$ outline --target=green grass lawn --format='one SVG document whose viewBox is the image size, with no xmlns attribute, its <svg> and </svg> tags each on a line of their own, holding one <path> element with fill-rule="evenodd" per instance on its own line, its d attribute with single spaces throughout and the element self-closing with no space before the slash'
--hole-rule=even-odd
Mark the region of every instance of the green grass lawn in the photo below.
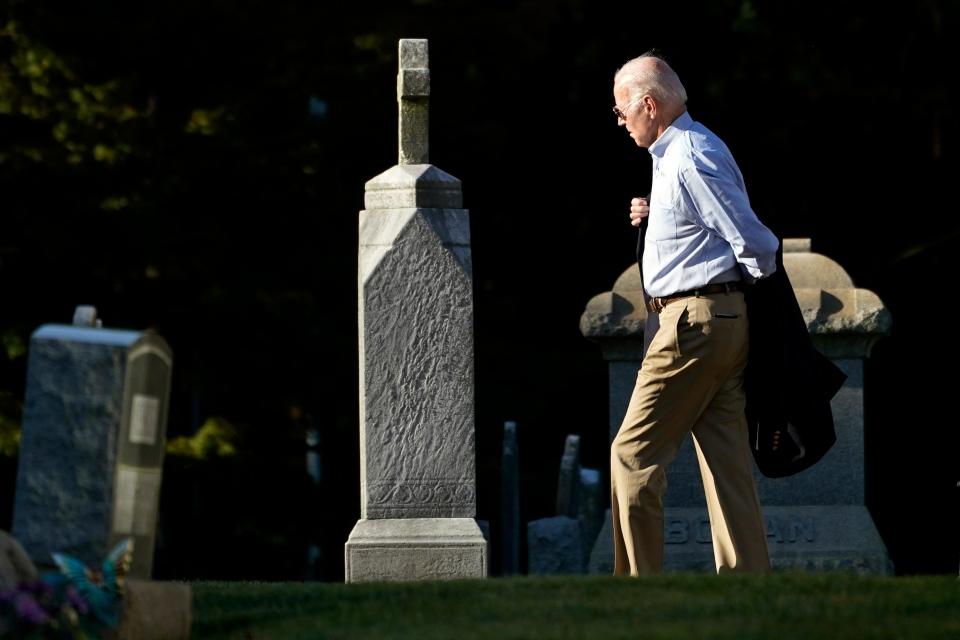
<svg viewBox="0 0 960 640">
<path fill-rule="evenodd" d="M 414 638 L 419 639 L 524 638 L 630 638 L 636 640 L 668 638 L 905 638 L 960 638 L 960 581 L 951 576 L 897 577 L 864 577 L 845 574 L 780 574 L 762 576 L 671 575 L 642 579 L 604 577 L 500 578 L 470 581 L 378 584 L 284 583 L 194 583 L 193 638 Z"/>
</svg>

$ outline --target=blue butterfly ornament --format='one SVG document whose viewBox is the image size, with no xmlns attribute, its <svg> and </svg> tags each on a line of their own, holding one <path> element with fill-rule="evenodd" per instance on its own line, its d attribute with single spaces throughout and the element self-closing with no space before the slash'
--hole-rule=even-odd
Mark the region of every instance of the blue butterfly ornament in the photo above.
<svg viewBox="0 0 960 640">
<path fill-rule="evenodd" d="M 116 545 L 103 562 L 99 572 L 90 569 L 80 560 L 67 554 L 55 553 L 51 554 L 62 575 L 59 576 L 66 586 L 73 586 L 82 599 L 88 603 L 91 613 L 104 624 L 113 627 L 118 627 L 120 611 L 119 605 L 125 593 L 125 581 L 131 565 L 133 556 L 133 538 L 126 538 Z"/>
</svg>

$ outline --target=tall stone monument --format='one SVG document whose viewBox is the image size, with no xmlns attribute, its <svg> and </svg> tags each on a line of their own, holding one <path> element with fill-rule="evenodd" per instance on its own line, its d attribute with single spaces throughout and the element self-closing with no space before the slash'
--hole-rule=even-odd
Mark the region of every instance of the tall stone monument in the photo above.
<svg viewBox="0 0 960 640">
<path fill-rule="evenodd" d="M 847 272 L 831 258 L 811 252 L 810 238 L 784 239 L 784 265 L 816 347 L 827 356 L 848 376 L 844 385 L 831 402 L 838 442 L 815 466 L 791 477 L 770 479 L 754 471 L 766 521 L 768 546 L 774 569 L 835 570 L 885 574 L 894 570 L 865 502 L 864 437 L 864 366 L 874 343 L 890 331 L 891 315 L 875 293 L 856 287 Z M 598 343 L 609 366 L 609 415 L 611 440 L 615 436 L 627 406 L 640 363 L 646 314 L 639 271 L 635 263 L 620 276 L 611 290 L 591 298 L 579 322 L 583 335 Z M 664 570 L 714 570 L 710 531 L 699 468 L 689 436 L 668 471 L 668 490 L 664 502 Z M 590 558 L 591 573 L 612 573 L 612 538 L 609 512 Z"/>
<path fill-rule="evenodd" d="M 30 339 L 22 435 L 15 497 L 12 532 L 37 564 L 50 563 L 53 551 L 74 555 L 92 567 L 98 567 L 114 544 L 125 537 L 134 538 L 134 556 L 130 577 L 147 578 L 151 575 L 165 442 L 173 353 L 162 337 L 146 332 L 102 328 L 93 307 L 79 307 L 72 325 L 42 325 Z"/>
<path fill-rule="evenodd" d="M 359 323 L 361 516 L 345 544 L 345 581 L 446 579 L 487 576 L 487 544 L 475 519 L 476 505 L 474 417 L 472 272 L 468 211 L 462 208 L 461 181 L 428 163 L 428 108 L 430 89 L 427 40 L 404 39 L 399 42 L 399 163 L 368 182 L 365 191 L 365 209 L 359 213 Z"/>
</svg>

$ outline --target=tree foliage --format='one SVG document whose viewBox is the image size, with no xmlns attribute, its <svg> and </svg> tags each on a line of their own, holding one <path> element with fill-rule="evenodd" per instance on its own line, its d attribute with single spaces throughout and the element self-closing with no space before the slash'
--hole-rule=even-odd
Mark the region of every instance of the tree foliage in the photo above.
<svg viewBox="0 0 960 640">
<path fill-rule="evenodd" d="M 7 140 L 0 154 L 0 164 L 14 171 L 23 171 L 30 165 L 43 165 L 49 168 L 93 162 L 113 165 L 126 159 L 132 152 L 131 129 L 149 117 L 149 108 L 138 108 L 125 101 L 122 96 L 123 82 L 119 78 L 93 84 L 81 79 L 60 56 L 46 46 L 34 42 L 20 30 L 15 22 L 9 21 L 0 33 L 3 51 L 0 63 L 0 108 Z"/>
</svg>

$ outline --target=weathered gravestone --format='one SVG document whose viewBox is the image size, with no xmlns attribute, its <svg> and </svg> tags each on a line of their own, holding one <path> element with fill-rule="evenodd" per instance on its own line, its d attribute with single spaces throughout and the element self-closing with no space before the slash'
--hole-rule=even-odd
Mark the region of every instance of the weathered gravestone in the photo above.
<svg viewBox="0 0 960 640">
<path fill-rule="evenodd" d="M 504 424 L 501 464 L 501 567 L 502 575 L 513 575 L 519 573 L 519 464 L 517 444 L 516 422 L 507 420 Z"/>
<path fill-rule="evenodd" d="M 556 516 L 529 521 L 527 527 L 528 557 L 528 575 L 567 575 L 584 573 L 584 564 L 582 532 L 578 519 L 567 516 Z"/>
<path fill-rule="evenodd" d="M 580 472 L 581 468 L 580 461 L 580 435 L 570 434 L 566 438 L 558 474 L 556 508 L 556 514 L 558 515 L 576 518 L 579 511 L 579 498 Z"/>
<path fill-rule="evenodd" d="M 608 492 L 601 482 L 601 475 L 598 469 L 580 467 L 579 503 L 578 516 L 581 526 L 581 538 L 584 549 L 584 558 L 588 559 L 601 528 L 603 521 L 604 509 Z"/>
<path fill-rule="evenodd" d="M 487 575 L 487 544 L 476 521 L 476 491 L 474 425 L 472 273 L 468 210 L 462 208 L 461 181 L 428 163 L 427 119 L 430 88 L 427 40 L 400 40 L 398 80 L 400 163 L 367 182 L 359 224 L 359 287 L 361 516 L 345 544 L 345 576 L 346 582 L 481 577 Z"/>
<path fill-rule="evenodd" d="M 171 350 L 161 336 L 143 332 L 101 328 L 93 308 L 80 307 L 73 325 L 43 325 L 34 332 L 30 340 L 22 434 L 15 498 L 12 533 L 39 566 L 50 566 L 52 551 L 73 555 L 91 566 L 98 566 L 116 542 L 129 536 L 134 539 L 134 561 L 129 575 L 144 579 L 151 575 L 164 448 L 172 361 Z"/>
<path fill-rule="evenodd" d="M 528 526 L 528 573 L 534 575 L 563 574 L 576 574 L 585 572 L 589 555 L 600 526 L 601 495 L 598 470 L 580 467 L 580 435 L 570 434 L 566 438 L 558 474 L 556 508 L 557 516 L 529 521 Z"/>
<path fill-rule="evenodd" d="M 831 401 L 838 441 L 822 460 L 806 471 L 786 478 L 770 479 L 755 472 L 766 521 L 767 538 L 773 569 L 844 570 L 866 573 L 891 573 L 893 569 L 885 548 L 865 504 L 864 475 L 864 364 L 875 342 L 890 331 L 890 313 L 873 292 L 855 287 L 851 278 L 839 264 L 825 256 L 811 252 L 809 238 L 784 240 L 784 264 L 815 345 L 848 375 L 844 386 Z M 616 435 L 632 391 L 640 364 L 646 314 L 639 271 L 635 263 L 620 275 L 612 290 L 591 298 L 579 322 L 583 335 L 598 343 L 609 366 L 609 398 L 610 440 Z M 668 489 L 664 502 L 664 570 L 714 570 L 711 537 L 699 469 L 689 436 L 668 471 Z M 591 573 L 612 573 L 613 557 L 609 510 L 590 559 Z"/>
<path fill-rule="evenodd" d="M 4 531 L 0 530 L 0 592 L 16 587 L 19 583 L 31 582 L 39 578 L 39 574 L 33 562 L 27 555 L 21 544 L 14 538 Z"/>
</svg>

